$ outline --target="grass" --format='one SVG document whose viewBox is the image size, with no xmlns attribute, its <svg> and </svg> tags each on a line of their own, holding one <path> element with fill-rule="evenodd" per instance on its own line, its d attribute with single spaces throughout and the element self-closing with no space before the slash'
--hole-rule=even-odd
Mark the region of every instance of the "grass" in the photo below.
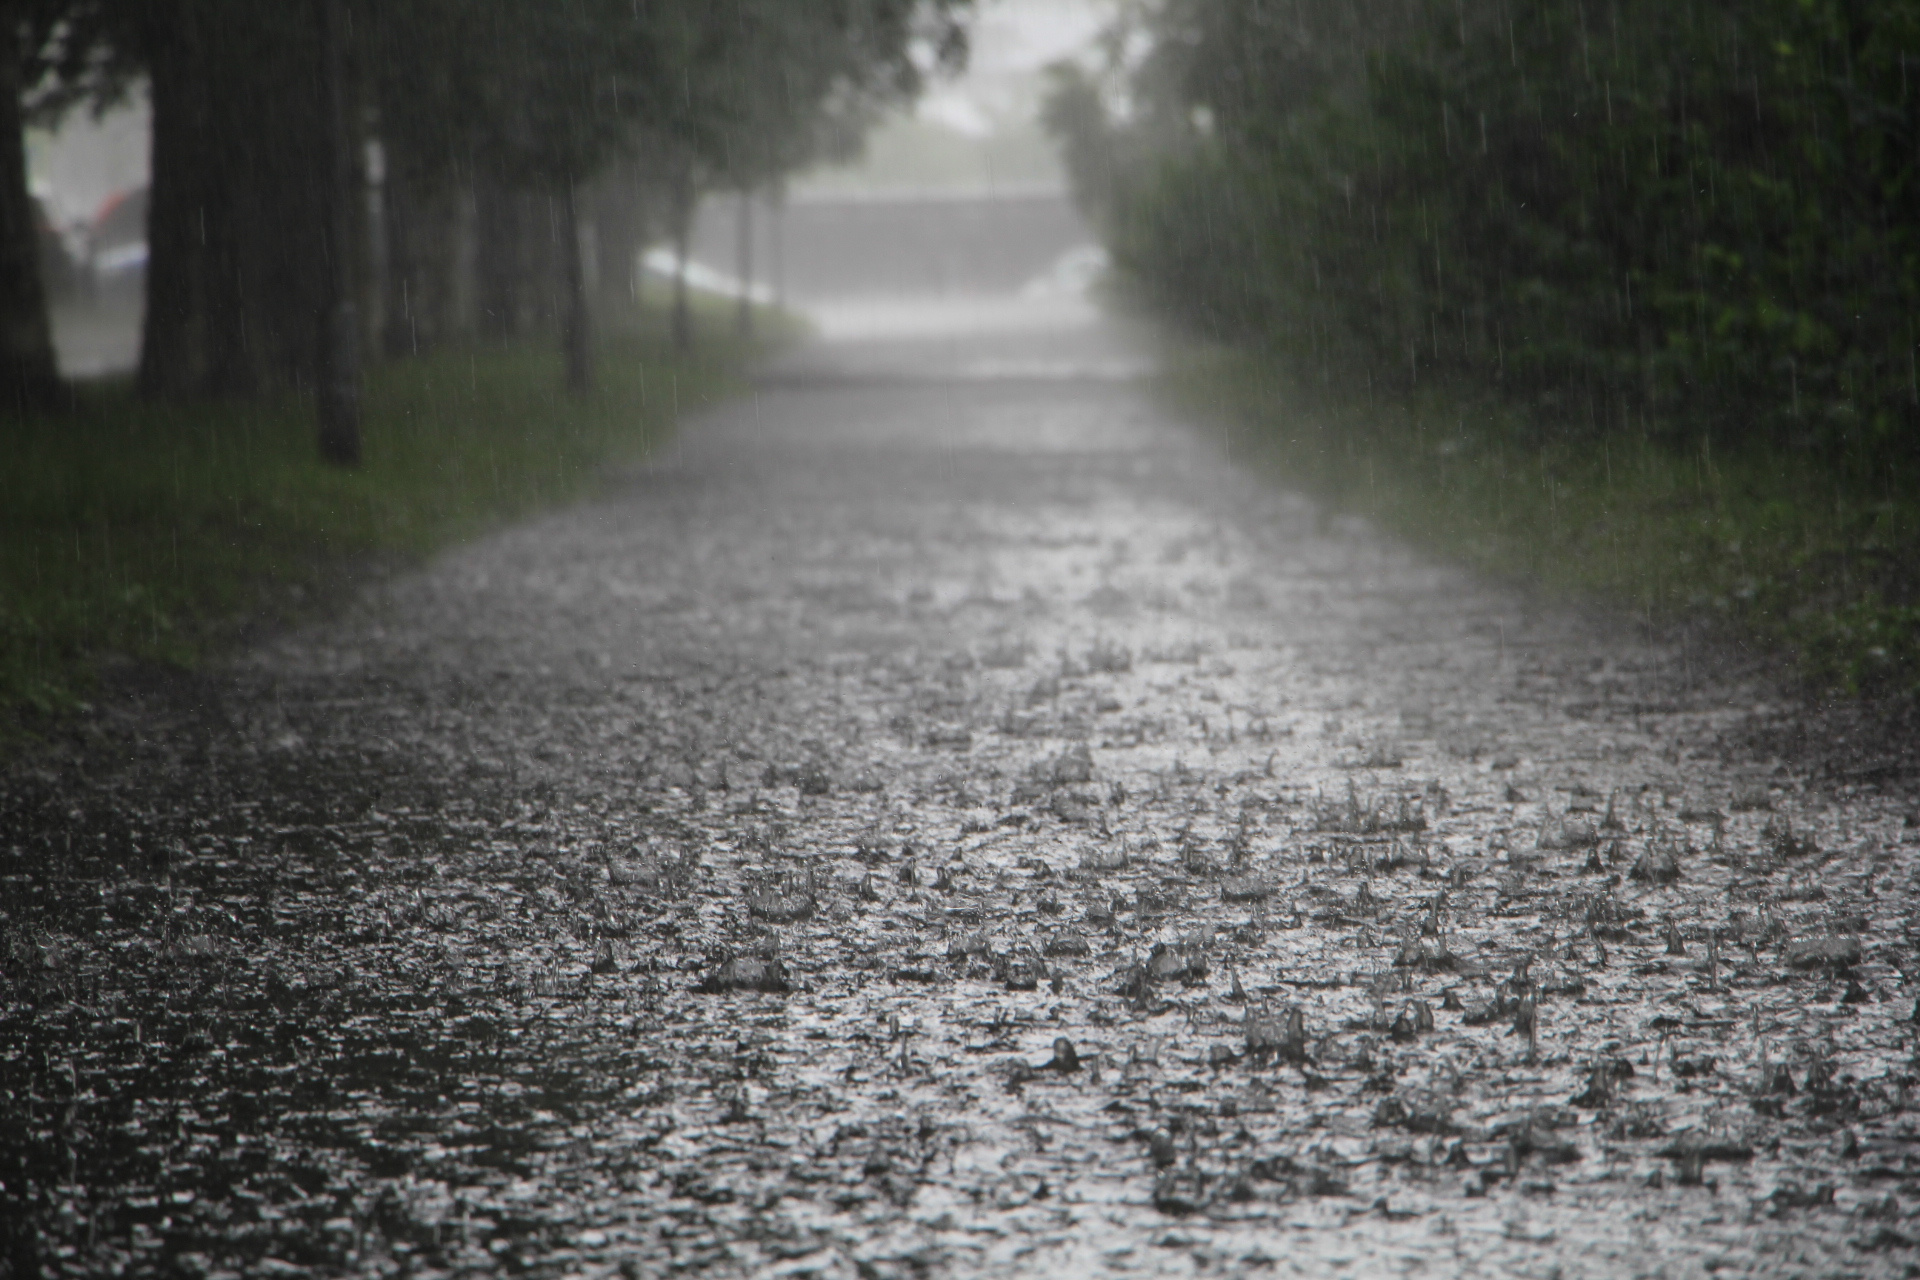
<svg viewBox="0 0 1920 1280">
<path fill-rule="evenodd" d="M 365 389 L 364 466 L 347 472 L 318 462 L 311 402 L 293 395 L 261 402 L 187 406 L 143 404 L 124 383 L 83 386 L 75 414 L 50 420 L 0 422 L 0 446 L 9 460 L 0 503 L 0 725 L 13 728 L 81 705 L 104 663 L 116 659 L 190 666 L 242 624 L 310 609 L 322 586 L 373 556 L 409 560 L 531 510 L 576 498 L 591 489 L 609 463 L 642 455 L 670 431 L 678 414 L 715 400 L 734 386 L 750 349 L 740 342 L 711 337 L 689 357 L 671 352 L 656 321 L 603 341 L 595 393 L 582 399 L 565 395 L 556 343 L 452 349 L 372 368 Z M 729 331 L 716 311 L 702 335 Z"/>
<path fill-rule="evenodd" d="M 1230 425 L 1236 449 L 1247 447 L 1307 491 L 1485 571 L 1568 596 L 1600 600 L 1658 624 L 1707 619 L 1792 655 L 1802 672 L 1817 685 L 1854 693 L 1920 690 L 1920 490 L 1892 463 L 1844 465 L 1768 443 L 1687 446 L 1621 433 L 1543 442 L 1518 411 L 1443 390 L 1367 405 L 1335 396 L 1289 377 L 1278 362 L 1248 352 L 1192 351 L 1176 363 L 1168 383 L 1178 399 Z"/>
</svg>

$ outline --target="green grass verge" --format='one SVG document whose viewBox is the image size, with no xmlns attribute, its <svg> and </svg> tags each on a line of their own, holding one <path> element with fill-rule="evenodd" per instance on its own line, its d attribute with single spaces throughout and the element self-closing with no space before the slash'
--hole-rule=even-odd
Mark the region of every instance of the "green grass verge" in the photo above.
<svg viewBox="0 0 1920 1280">
<path fill-rule="evenodd" d="M 1185 405 L 1229 428 L 1235 453 L 1250 453 L 1305 490 L 1483 570 L 1572 596 L 1600 600 L 1660 624 L 1706 617 L 1793 655 L 1807 676 L 1820 685 L 1858 693 L 1920 689 L 1920 489 L 1889 461 L 1847 464 L 1770 445 L 1685 447 L 1619 434 L 1542 443 L 1517 411 L 1441 390 L 1389 402 L 1355 403 L 1289 377 L 1279 361 L 1250 352 L 1189 351 L 1172 364 L 1167 389 Z"/>
<path fill-rule="evenodd" d="M 187 406 L 142 404 L 123 383 L 82 387 L 77 413 L 53 420 L 0 422 L 0 446 L 8 460 L 0 505 L 0 731 L 77 706 L 106 659 L 191 664 L 240 624 L 297 613 L 346 567 L 376 557 L 411 559 L 511 517 L 583 495 L 611 462 L 639 456 L 670 431 L 677 414 L 716 400 L 737 384 L 750 347 L 711 335 L 731 330 L 716 310 L 692 356 L 673 354 L 656 322 L 602 342 L 596 391 L 584 399 L 565 395 L 556 343 L 451 349 L 370 369 L 364 396 L 364 466 L 348 472 L 319 463 L 311 402 L 292 396 L 255 403 Z M 792 329 L 770 316 L 761 332 Z"/>
</svg>

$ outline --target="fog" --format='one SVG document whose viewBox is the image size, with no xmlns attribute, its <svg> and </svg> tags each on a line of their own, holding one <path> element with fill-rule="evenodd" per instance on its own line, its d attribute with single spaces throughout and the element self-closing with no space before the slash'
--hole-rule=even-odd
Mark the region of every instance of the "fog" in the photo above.
<svg viewBox="0 0 1920 1280">
<path fill-rule="evenodd" d="M 687 267 L 695 289 L 790 306 L 826 337 L 924 336 L 929 327 L 1058 327 L 1085 324 L 1092 316 L 1078 302 L 1102 273 L 1096 234 L 1077 207 L 1055 145 L 1038 121 L 1048 64 L 1085 53 L 1112 10 L 1100 0 L 998 0 L 983 7 L 972 25 L 968 62 L 961 73 L 937 76 L 919 100 L 882 118 L 853 161 L 817 165 L 752 198 L 745 261 L 741 257 L 741 197 L 719 192 L 702 198 L 692 221 Z M 138 362 L 145 245 L 138 235 L 100 225 L 117 205 L 142 196 L 149 178 L 151 110 L 138 84 L 125 99 L 98 113 L 75 111 L 29 137 L 30 182 L 59 235 L 65 256 L 53 285 L 53 330 L 61 371 L 72 378 L 131 373 Z M 667 289 L 681 259 L 663 238 L 635 250 L 634 290 Z M 389 200 L 377 141 L 368 152 L 362 201 L 377 257 Z M 626 266 L 610 261 L 597 270 L 614 279 Z"/>
</svg>

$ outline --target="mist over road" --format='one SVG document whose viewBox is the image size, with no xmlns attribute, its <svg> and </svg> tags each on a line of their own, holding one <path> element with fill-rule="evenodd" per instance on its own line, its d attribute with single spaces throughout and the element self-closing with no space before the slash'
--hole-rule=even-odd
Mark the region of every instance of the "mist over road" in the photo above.
<svg viewBox="0 0 1920 1280">
<path fill-rule="evenodd" d="M 1914 1178 L 1911 941 L 1915 846 L 1905 797 L 1819 780 L 1778 738 L 1777 689 L 1711 679 L 1624 627 L 1530 605 L 1236 467 L 1230 441 L 1173 413 L 1152 393 L 1153 343 L 1067 288 L 992 297 L 846 300 L 819 308 L 823 338 L 787 355 L 592 502 L 501 531 L 378 588 L 342 619 L 273 638 L 205 676 L 133 699 L 41 775 L 9 781 L 17 813 L 55 778 L 105 823 L 175 833 L 176 956 L 152 957 L 142 1097 L 126 1112 L 88 1111 L 94 1194 L 172 1195 L 165 1233 L 117 1216 L 48 1220 L 57 1269 L 191 1252 L 211 1269 L 281 1263 L 363 1274 L 518 1271 L 541 1275 L 1386 1274 L 1898 1274 L 1912 1254 L 1894 1211 Z M 163 1117 L 181 1137 L 143 1155 Z"/>
</svg>

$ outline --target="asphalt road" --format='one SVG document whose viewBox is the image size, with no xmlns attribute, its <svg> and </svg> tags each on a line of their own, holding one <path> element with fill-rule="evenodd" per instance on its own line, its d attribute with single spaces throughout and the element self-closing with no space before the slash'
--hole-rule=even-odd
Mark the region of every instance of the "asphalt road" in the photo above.
<svg viewBox="0 0 1920 1280">
<path fill-rule="evenodd" d="M 343 617 L 266 641 L 196 680 L 128 688 L 67 745 L 5 778 L 4 1174 L 14 1273 L 961 1276 L 965 1275 L 1913 1275 L 1920 1136 L 1914 1106 L 1916 832 L 1894 769 L 1791 731 L 1799 705 L 1782 689 L 1622 623 L 1530 604 L 1237 467 L 1228 441 L 1154 399 L 1151 343 L 1069 299 L 834 310 L 822 342 L 789 356 L 595 501 L 499 532 L 370 592 Z"/>
</svg>

